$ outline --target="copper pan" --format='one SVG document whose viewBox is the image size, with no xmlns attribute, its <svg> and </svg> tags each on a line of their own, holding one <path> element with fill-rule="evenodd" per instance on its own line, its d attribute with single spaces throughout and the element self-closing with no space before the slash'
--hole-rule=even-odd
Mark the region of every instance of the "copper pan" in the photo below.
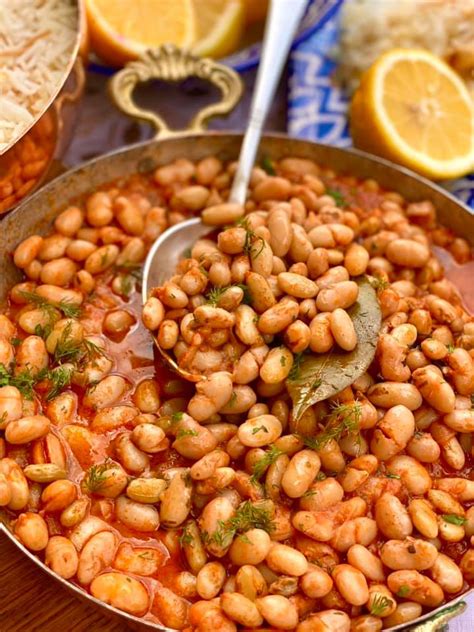
<svg viewBox="0 0 474 632">
<path fill-rule="evenodd" d="M 0 306 L 5 306 L 9 288 L 21 279 L 21 273 L 14 267 L 11 255 L 18 243 L 34 233 L 45 234 L 49 229 L 56 215 L 68 205 L 73 204 L 98 187 L 137 172 L 146 172 L 179 158 L 198 160 L 209 155 L 215 155 L 223 160 L 236 159 L 243 136 L 239 133 L 205 132 L 205 122 L 213 116 L 230 112 L 243 92 L 240 80 L 232 70 L 210 60 L 198 59 L 171 46 L 165 46 L 130 64 L 114 76 L 111 82 L 112 97 L 119 108 L 131 116 L 151 123 L 157 131 L 155 139 L 115 151 L 86 163 L 55 179 L 33 195 L 0 222 L 0 253 L 4 254 L 0 264 Z M 467 238 L 474 244 L 474 216 L 470 210 L 442 188 L 408 170 L 387 161 L 355 149 L 342 149 L 273 134 L 263 137 L 259 157 L 267 156 L 277 160 L 286 156 L 297 156 L 311 159 L 336 171 L 364 178 L 373 178 L 386 188 L 399 192 L 410 201 L 430 199 L 437 209 L 440 221 L 456 233 Z M 172 131 L 156 113 L 140 109 L 133 100 L 133 90 L 140 83 L 155 79 L 178 81 L 190 76 L 197 76 L 210 81 L 220 88 L 223 97 L 219 103 L 208 106 L 197 114 L 186 131 Z M 128 615 L 98 601 L 76 586 L 57 576 L 14 538 L 8 527 L 8 518 L 4 515 L 4 524 L 0 524 L 0 529 L 19 549 L 45 572 L 81 597 L 123 618 L 132 629 L 166 630 L 154 623 Z M 435 632 L 449 620 L 463 611 L 466 606 L 462 600 L 466 593 L 410 623 L 409 629 L 413 632 Z M 405 626 L 396 626 L 390 630 L 401 630 Z"/>
<path fill-rule="evenodd" d="M 71 0 L 77 7 L 77 19 L 75 39 L 68 63 L 64 70 L 62 81 L 31 125 L 0 154 L 0 217 L 17 205 L 46 181 L 58 173 L 60 169 L 59 161 L 63 156 L 72 137 L 85 84 L 85 75 L 84 64 L 86 59 L 87 31 L 84 6 L 82 0 Z"/>
</svg>

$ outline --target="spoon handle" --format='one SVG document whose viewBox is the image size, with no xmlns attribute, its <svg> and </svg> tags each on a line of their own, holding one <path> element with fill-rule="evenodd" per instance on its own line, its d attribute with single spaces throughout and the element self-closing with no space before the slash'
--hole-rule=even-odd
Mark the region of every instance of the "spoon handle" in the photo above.
<svg viewBox="0 0 474 632">
<path fill-rule="evenodd" d="M 230 201 L 244 205 L 246 198 L 247 188 L 260 140 L 263 126 L 271 104 L 292 42 L 297 28 L 307 6 L 307 0 L 271 0 L 269 14 L 266 24 L 262 50 L 250 112 L 249 121 L 240 152 L 239 160 L 230 195 Z"/>
</svg>

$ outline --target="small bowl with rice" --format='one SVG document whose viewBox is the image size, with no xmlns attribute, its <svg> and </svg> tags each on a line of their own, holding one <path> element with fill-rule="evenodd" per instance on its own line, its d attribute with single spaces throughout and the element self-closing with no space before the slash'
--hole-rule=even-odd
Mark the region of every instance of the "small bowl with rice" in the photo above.
<svg viewBox="0 0 474 632">
<path fill-rule="evenodd" d="M 80 51 L 85 32 L 85 21 L 80 0 L 19 0 L 3 5 L 0 15 L 0 82 L 2 87 L 0 95 L 0 216 L 10 210 L 44 181 L 51 169 L 54 160 L 60 158 L 69 142 L 84 84 L 84 73 Z"/>
</svg>

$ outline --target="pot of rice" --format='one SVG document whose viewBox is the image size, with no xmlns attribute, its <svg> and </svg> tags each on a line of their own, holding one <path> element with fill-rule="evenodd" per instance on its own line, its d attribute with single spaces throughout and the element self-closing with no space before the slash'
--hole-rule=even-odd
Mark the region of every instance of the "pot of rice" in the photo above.
<svg viewBox="0 0 474 632">
<path fill-rule="evenodd" d="M 62 156 L 70 139 L 84 85 L 84 69 L 80 50 L 85 36 L 85 19 L 81 0 L 0 0 L 0 216 L 10 210 L 42 183 L 51 171 L 56 160 Z"/>
</svg>

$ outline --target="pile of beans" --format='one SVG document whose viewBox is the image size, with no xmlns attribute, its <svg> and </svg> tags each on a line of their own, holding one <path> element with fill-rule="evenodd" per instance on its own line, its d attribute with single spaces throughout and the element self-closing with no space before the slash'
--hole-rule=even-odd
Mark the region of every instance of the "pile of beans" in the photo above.
<svg viewBox="0 0 474 632">
<path fill-rule="evenodd" d="M 295 197 L 289 202 L 274 202 L 287 199 L 292 186 L 286 178 L 263 178 L 254 188 L 254 199 L 265 207 L 272 201 L 268 210 L 256 210 L 245 215 L 245 209 L 237 204 L 225 203 L 206 208 L 202 212 L 203 222 L 215 227 L 235 224 L 220 231 L 215 239 L 200 239 L 193 246 L 190 257 L 180 262 L 176 275 L 161 287 L 154 289 L 143 310 L 143 323 L 156 334 L 160 348 L 172 351 L 181 368 L 191 373 L 208 375 L 223 369 L 230 371 L 235 384 L 249 384 L 259 376 L 267 384 L 279 384 L 290 375 L 295 355 L 310 350 L 315 353 L 326 353 L 336 344 L 345 351 L 351 351 L 357 346 L 357 335 L 352 321 L 346 310 L 357 301 L 359 289 L 357 283 L 349 279 L 365 274 L 369 260 L 367 249 L 355 242 L 355 233 L 351 226 L 340 222 L 342 214 L 330 196 L 324 195 L 325 185 L 315 176 L 309 181 L 318 195 L 318 212 L 309 221 L 303 201 Z M 419 261 L 426 262 L 430 256 L 428 247 L 419 243 Z M 398 252 L 410 245 L 406 239 L 396 239 L 393 251 Z M 196 199 L 200 187 L 192 187 Z M 346 215 L 348 222 L 354 224 L 354 219 Z"/>
<path fill-rule="evenodd" d="M 464 309 L 458 291 L 446 278 L 431 246 L 444 247 L 461 264 L 471 260 L 469 244 L 438 225 L 431 202 L 408 203 L 397 193 L 383 191 L 374 181 L 338 176 L 306 159 L 288 158 L 253 170 L 248 200 L 244 209 L 226 203 L 235 165 L 210 156 L 196 163 L 184 159 L 96 192 L 60 213 L 49 236 L 29 236 L 12 255 L 26 278 L 11 289 L 8 309 L 0 320 L 0 512 L 16 537 L 58 575 L 75 583 L 99 599 L 133 615 L 185 632 L 270 629 L 308 632 L 374 632 L 411 621 L 468 589 L 474 580 L 474 483 L 472 469 L 474 417 L 474 321 Z M 367 272 L 373 279 L 383 317 L 375 358 L 369 370 L 342 392 L 310 408 L 295 420 L 285 382 L 296 353 L 355 347 L 346 310 L 358 298 L 354 278 Z M 156 291 L 141 312 L 138 275 L 148 248 L 166 227 L 198 213 L 221 232 L 194 245 L 173 279 Z M 207 373 L 208 379 L 195 385 L 180 379 L 155 358 L 149 328 L 186 368 Z"/>
</svg>

